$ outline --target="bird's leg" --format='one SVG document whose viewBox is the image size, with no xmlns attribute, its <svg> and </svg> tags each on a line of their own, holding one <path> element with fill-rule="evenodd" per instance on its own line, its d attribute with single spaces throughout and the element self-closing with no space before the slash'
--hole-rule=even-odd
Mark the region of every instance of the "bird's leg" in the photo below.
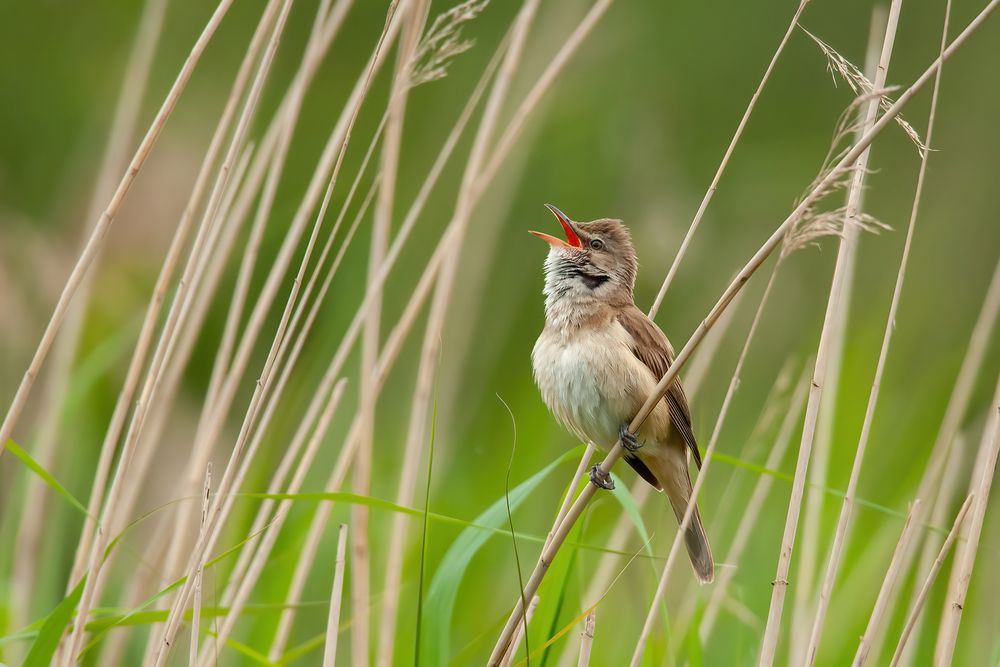
<svg viewBox="0 0 1000 667">
<path fill-rule="evenodd" d="M 602 470 L 598 464 L 595 464 L 590 471 L 590 481 L 600 489 L 611 490 L 615 490 L 615 485 L 609 473 Z"/>
<path fill-rule="evenodd" d="M 627 424 L 622 424 L 619 431 L 619 434 L 623 447 L 630 452 L 634 452 L 640 449 L 643 445 L 638 440 L 636 435 L 629 431 Z"/>
</svg>

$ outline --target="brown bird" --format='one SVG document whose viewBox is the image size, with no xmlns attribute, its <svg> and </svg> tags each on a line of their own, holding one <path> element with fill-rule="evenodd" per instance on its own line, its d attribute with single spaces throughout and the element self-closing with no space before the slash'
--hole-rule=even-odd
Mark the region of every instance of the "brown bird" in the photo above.
<svg viewBox="0 0 1000 667">
<path fill-rule="evenodd" d="M 627 452 L 623 459 L 646 481 L 666 494 L 679 523 L 683 517 L 692 491 L 685 449 L 689 449 L 699 469 L 701 461 L 685 393 L 677 379 L 635 434 L 628 432 L 628 426 L 673 361 L 673 351 L 665 334 L 634 304 L 633 291 L 637 273 L 636 254 L 629 232 L 620 220 L 602 219 L 584 223 L 573 222 L 554 206 L 547 205 L 562 225 L 567 241 L 539 232 L 531 232 L 551 245 L 545 263 L 545 326 L 534 347 L 532 357 L 535 379 L 545 403 L 561 424 L 579 438 L 609 450 L 620 437 Z M 700 515 L 696 507 L 684 541 L 696 575 L 703 584 L 714 580 L 714 562 Z M 614 489 L 611 478 L 594 465 L 589 479 L 600 488 Z"/>
</svg>

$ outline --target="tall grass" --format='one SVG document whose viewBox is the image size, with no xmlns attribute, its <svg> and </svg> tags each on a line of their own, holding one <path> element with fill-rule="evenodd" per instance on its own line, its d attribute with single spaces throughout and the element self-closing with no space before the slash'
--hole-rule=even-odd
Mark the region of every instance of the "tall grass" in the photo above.
<svg viewBox="0 0 1000 667">
<path fill-rule="evenodd" d="M 861 483 L 885 458 L 873 447 L 878 419 L 905 420 L 907 395 L 883 380 L 898 354 L 893 332 L 909 328 L 903 286 L 930 271 L 913 250 L 923 192 L 935 186 L 931 151 L 945 61 L 976 39 L 1000 0 L 992 0 L 949 42 L 950 1 L 935 58 L 892 102 L 888 67 L 894 39 L 910 30 L 897 0 L 871 43 L 868 76 L 818 36 L 795 38 L 812 5 L 804 0 L 774 25 L 779 35 L 736 123 L 670 263 L 655 244 L 639 244 L 644 282 L 664 275 L 648 312 L 656 318 L 672 286 L 665 328 L 676 337 L 675 313 L 708 309 L 629 428 L 634 431 L 681 374 L 694 406 L 705 459 L 693 487 L 719 558 L 717 582 L 701 591 L 675 563 L 693 502 L 676 529 L 642 479 L 607 503 L 584 476 L 596 448 L 589 443 L 562 455 L 542 444 L 556 435 L 529 382 L 526 304 L 502 294 L 518 290 L 525 207 L 513 205 L 534 182 L 559 183 L 563 159 L 542 128 L 574 111 L 562 87 L 595 66 L 621 18 L 644 10 L 606 0 L 571 4 L 391 1 L 373 6 L 348 0 L 272 0 L 236 10 L 223 0 L 206 19 L 151 120 L 140 122 L 147 80 L 156 73 L 158 38 L 183 3 L 147 0 L 96 182 L 87 235 L 32 349 L 17 351 L 27 370 L 13 389 L 0 431 L 2 477 L 3 549 L 0 566 L 0 659 L 32 665 L 121 664 L 239 664 L 702 664 L 703 654 L 720 661 L 808 664 L 841 658 L 860 664 L 949 664 L 992 640 L 988 601 L 966 606 L 997 582 L 983 563 L 997 551 L 987 512 L 1000 443 L 1000 387 L 983 397 L 979 380 L 993 385 L 992 334 L 1000 305 L 1000 264 L 972 327 L 956 382 L 936 377 L 944 414 L 933 441 L 892 477 L 900 493 L 889 496 Z M 791 51 L 803 47 L 854 91 L 819 173 L 780 223 L 747 224 L 746 241 L 757 248 L 734 274 L 734 252 L 716 234 L 710 207 L 750 144 Z M 104 246 L 156 202 L 134 196 L 175 108 L 198 116 L 208 129 L 191 140 L 197 158 L 165 242 L 148 250 L 157 260 L 126 317 L 141 324 L 125 332 L 101 381 L 87 385 L 85 428 L 66 429 L 62 419 L 84 368 L 73 356 L 94 352 L 93 320 L 112 291 L 117 248 Z M 862 205 L 862 192 L 880 187 L 867 160 L 874 142 L 900 129 L 919 149 L 915 189 L 888 307 L 860 278 L 865 251 L 893 268 L 892 231 L 871 242 L 865 231 L 884 228 Z M 881 339 L 855 451 L 844 442 L 850 427 L 842 392 L 866 335 L 847 306 L 876 303 Z M 838 245 L 829 291 L 803 283 L 809 305 L 798 312 L 786 290 L 792 276 L 823 276 L 812 256 Z M 933 79 L 929 119 L 922 139 L 900 114 Z M 514 360 L 480 372 L 477 351 L 509 342 Z M 180 95 L 201 74 L 218 84 L 218 105 Z M 607 130 L 566 125 L 597 162 Z M 47 520 L 40 500 L 46 498 L 73 510 L 72 520 Z M 512 223 L 487 234 L 490 210 L 511 211 Z M 775 355 L 772 335 L 791 330 L 798 344 Z M 538 150 L 549 167 L 543 179 L 524 166 Z M 866 595 L 845 621 L 842 607 L 860 584 Z M 622 454 L 619 442 L 599 464 L 608 472 Z M 839 518 L 823 512 L 829 495 L 842 499 Z M 819 90 L 828 87 L 820 64 L 807 80 Z M 505 425 L 509 417 L 520 435 L 511 454 Z M 209 46 L 220 38 L 232 50 L 229 62 Z M 978 443 L 977 456 L 960 458 L 962 441 Z M 824 309 L 817 345 L 810 317 Z M 421 131 L 431 106 L 438 133 Z M 451 426 L 460 415 L 476 426 L 464 432 Z M 579 211 L 602 198 L 580 192 Z M 608 116 L 630 100 L 607 100 Z M 528 306 L 540 313 L 535 280 Z M 784 467 L 798 441 L 794 473 Z"/>
</svg>

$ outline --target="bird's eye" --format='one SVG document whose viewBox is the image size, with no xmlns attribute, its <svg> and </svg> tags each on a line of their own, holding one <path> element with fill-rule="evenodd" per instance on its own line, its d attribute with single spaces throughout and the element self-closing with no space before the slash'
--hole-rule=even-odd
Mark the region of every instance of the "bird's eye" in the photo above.
<svg viewBox="0 0 1000 667">
<path fill-rule="evenodd" d="M 601 239 L 595 238 L 590 241 L 590 247 L 595 250 L 602 250 L 605 246 L 604 242 Z"/>
</svg>

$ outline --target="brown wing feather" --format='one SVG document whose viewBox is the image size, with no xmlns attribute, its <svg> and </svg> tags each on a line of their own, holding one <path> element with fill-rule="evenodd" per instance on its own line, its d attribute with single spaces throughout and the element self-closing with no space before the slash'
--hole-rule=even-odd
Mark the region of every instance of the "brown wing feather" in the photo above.
<svg viewBox="0 0 1000 667">
<path fill-rule="evenodd" d="M 666 335 L 643 313 L 634 306 L 623 309 L 616 318 L 633 339 L 632 353 L 647 366 L 658 381 L 665 375 L 673 360 L 672 350 Z M 664 398 L 667 404 L 671 418 L 671 423 L 682 437 L 689 448 L 698 468 L 701 469 L 701 457 L 693 431 L 688 401 L 678 378 L 672 383 Z"/>
</svg>

